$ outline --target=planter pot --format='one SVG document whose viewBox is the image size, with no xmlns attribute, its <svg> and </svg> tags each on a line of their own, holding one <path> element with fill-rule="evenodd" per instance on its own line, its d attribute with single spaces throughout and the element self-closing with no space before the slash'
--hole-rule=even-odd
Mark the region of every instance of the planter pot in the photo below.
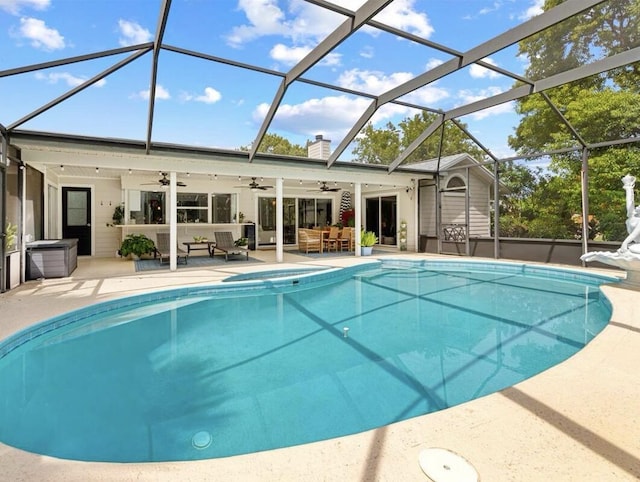
<svg viewBox="0 0 640 482">
<path fill-rule="evenodd" d="M 372 251 L 373 247 L 368 246 L 366 247 L 362 246 L 361 249 L 361 255 L 364 256 L 368 256 L 372 254 Z"/>
</svg>

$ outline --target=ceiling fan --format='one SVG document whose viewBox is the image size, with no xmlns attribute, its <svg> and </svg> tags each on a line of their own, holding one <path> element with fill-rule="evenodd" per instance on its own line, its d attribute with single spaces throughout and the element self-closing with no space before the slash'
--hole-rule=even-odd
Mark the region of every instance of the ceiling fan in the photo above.
<svg viewBox="0 0 640 482">
<path fill-rule="evenodd" d="M 252 177 L 252 182 L 247 185 L 239 186 L 234 186 L 237 187 L 244 188 L 248 188 L 252 190 L 253 191 L 261 190 L 265 190 L 273 188 L 273 186 L 263 185 L 258 184 L 256 180 L 257 179 L 256 177 Z"/>
<path fill-rule="evenodd" d="M 310 190 L 309 192 L 323 192 L 321 193 L 330 192 L 336 192 L 341 190 L 341 188 L 339 187 L 334 187 L 332 188 L 328 186 L 326 181 L 323 181 L 320 185 L 318 189 L 314 190 Z"/>
<path fill-rule="evenodd" d="M 157 182 L 147 183 L 141 184 L 144 185 L 153 185 L 158 184 L 163 188 L 168 188 L 170 184 L 170 180 L 167 177 L 167 173 L 163 172 L 160 173 L 161 177 L 162 176 Z M 186 184 L 180 181 L 176 181 L 176 185 L 180 187 L 186 187 Z"/>
</svg>

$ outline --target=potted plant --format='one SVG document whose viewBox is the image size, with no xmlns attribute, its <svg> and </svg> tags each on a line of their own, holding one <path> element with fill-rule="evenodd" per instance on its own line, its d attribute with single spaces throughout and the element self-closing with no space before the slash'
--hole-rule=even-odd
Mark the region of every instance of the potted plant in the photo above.
<svg viewBox="0 0 640 482">
<path fill-rule="evenodd" d="M 374 232 L 362 230 L 360 239 L 361 253 L 363 256 L 372 255 L 372 247 L 378 242 L 378 238 Z"/>
<path fill-rule="evenodd" d="M 119 251 L 121 256 L 126 257 L 130 255 L 134 259 L 139 258 L 146 254 L 151 254 L 155 252 L 155 245 L 154 241 L 143 234 L 128 234 L 122 242 Z"/>
<path fill-rule="evenodd" d="M 234 245 L 237 247 L 244 247 L 248 245 L 248 238 L 244 237 L 241 237 L 234 241 Z"/>
<path fill-rule="evenodd" d="M 346 209 L 342 214 L 341 218 L 342 226 L 350 227 L 354 227 L 355 225 L 355 210 L 353 209 Z"/>
<path fill-rule="evenodd" d="M 5 246 L 5 252 L 10 252 L 16 250 L 17 230 L 17 225 L 7 221 L 6 229 Z"/>
<path fill-rule="evenodd" d="M 124 204 L 120 204 L 115 207 L 112 217 L 113 225 L 119 225 L 123 224 L 124 216 L 125 215 L 124 208 Z"/>
</svg>

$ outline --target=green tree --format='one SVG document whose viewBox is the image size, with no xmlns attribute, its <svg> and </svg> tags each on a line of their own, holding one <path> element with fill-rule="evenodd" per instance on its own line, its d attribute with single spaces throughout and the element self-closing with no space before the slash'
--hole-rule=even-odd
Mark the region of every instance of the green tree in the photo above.
<svg viewBox="0 0 640 482">
<path fill-rule="evenodd" d="M 525 76 L 535 80 L 559 73 L 632 48 L 640 44 L 640 34 L 636 24 L 640 8 L 640 0 L 622 0 L 601 4 L 519 43 L 520 54 L 531 60 Z M 592 143 L 640 136 L 640 88 L 637 81 L 639 65 L 635 64 L 567 84 L 545 92 L 585 142 Z M 575 235 L 582 228 L 575 222 L 577 214 L 581 212 L 581 187 L 582 151 L 552 156 L 549 167 L 528 199 L 519 201 L 529 208 L 526 216 L 519 212 L 520 230 L 533 237 L 542 232 Z M 624 236 L 624 193 L 621 188 L 620 178 L 628 172 L 635 173 L 640 165 L 640 151 L 636 143 L 621 147 L 611 147 L 589 151 L 589 207 L 597 222 L 589 235 L 611 240 L 621 240 Z M 509 138 L 509 145 L 522 155 L 580 145 L 575 136 L 541 95 L 531 95 L 517 102 L 517 111 L 522 117 L 514 135 Z M 547 0 L 544 6 L 545 10 L 560 4 L 562 0 Z"/>
<path fill-rule="evenodd" d="M 362 135 L 355 139 L 355 146 L 352 152 L 356 157 L 355 160 L 359 162 L 371 164 L 383 164 L 387 165 L 397 158 L 400 152 L 400 131 L 390 122 L 383 128 L 377 129 L 369 122 L 362 131 Z"/>
<path fill-rule="evenodd" d="M 396 126 L 389 121 L 383 128 L 375 128 L 370 122 L 363 130 L 360 136 L 355 139 L 355 146 L 352 151 L 357 162 L 389 165 L 423 132 L 437 119 L 437 114 L 424 111 L 411 117 L 405 118 Z M 405 162 L 410 163 L 431 159 L 438 156 L 442 134 L 442 156 L 465 152 L 480 160 L 483 156 L 483 151 L 459 128 L 455 124 L 448 122 L 435 132 L 416 149 Z"/>
<path fill-rule="evenodd" d="M 307 145 L 301 146 L 297 144 L 293 144 L 287 139 L 277 134 L 267 133 L 264 136 L 258 148 L 258 152 L 283 155 L 300 156 L 307 156 L 307 147 L 309 142 L 307 140 Z M 245 151 L 249 151 L 251 146 L 244 146 L 239 149 Z"/>
</svg>

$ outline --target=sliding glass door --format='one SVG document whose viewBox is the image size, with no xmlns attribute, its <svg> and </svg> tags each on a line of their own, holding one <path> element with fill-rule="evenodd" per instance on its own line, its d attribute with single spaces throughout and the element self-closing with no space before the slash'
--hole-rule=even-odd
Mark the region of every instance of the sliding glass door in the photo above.
<svg viewBox="0 0 640 482">
<path fill-rule="evenodd" d="M 283 244 L 296 244 L 297 227 L 310 228 L 318 226 L 332 225 L 332 200 L 325 198 L 283 198 Z M 258 203 L 258 239 L 259 245 L 276 245 L 276 199 L 272 197 L 260 197 Z"/>
<path fill-rule="evenodd" d="M 367 198 L 365 204 L 366 208 L 365 227 L 366 231 L 373 231 L 379 239 L 379 244 L 390 245 L 397 245 L 397 198 L 394 194 L 393 196 L 387 196 Z"/>
<path fill-rule="evenodd" d="M 274 245 L 276 242 L 276 198 L 272 197 L 260 197 L 258 203 L 258 241 L 259 245 Z M 294 198 L 283 198 L 283 244 L 296 244 L 296 212 L 295 214 L 296 204 Z"/>
<path fill-rule="evenodd" d="M 298 227 L 303 228 L 311 228 L 332 225 L 332 200 L 324 198 L 298 198 Z"/>
</svg>

